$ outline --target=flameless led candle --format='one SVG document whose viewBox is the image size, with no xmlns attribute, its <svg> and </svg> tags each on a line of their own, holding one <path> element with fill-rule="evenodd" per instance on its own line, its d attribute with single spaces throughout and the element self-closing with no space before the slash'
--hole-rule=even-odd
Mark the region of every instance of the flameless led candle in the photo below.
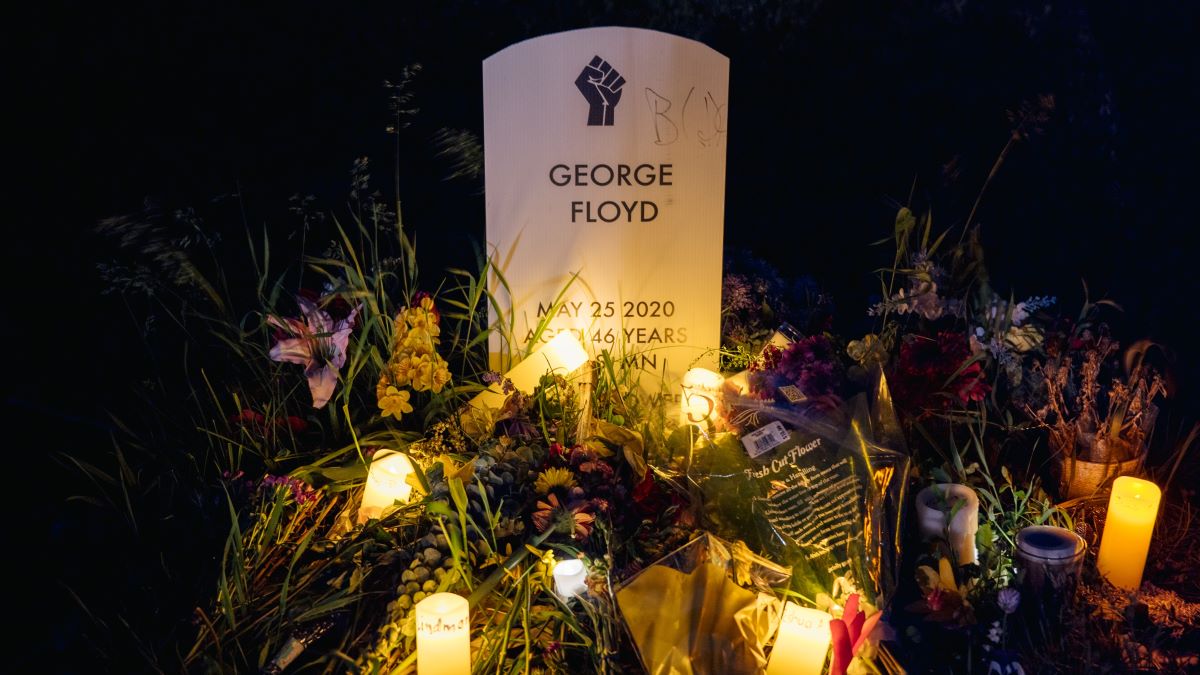
<svg viewBox="0 0 1200 675">
<path fill-rule="evenodd" d="M 405 454 L 388 451 L 380 451 L 372 458 L 358 515 L 359 523 L 365 522 L 369 519 L 381 517 L 387 509 L 393 506 L 396 501 L 405 502 L 409 499 L 412 487 L 406 480 L 408 475 L 413 472 L 411 461 Z"/>
<path fill-rule="evenodd" d="M 562 560 L 554 565 L 553 575 L 557 594 L 565 600 L 582 594 L 587 588 L 586 583 L 587 573 L 583 561 L 578 559 Z"/>
<path fill-rule="evenodd" d="M 964 565 L 976 562 L 977 556 L 975 538 L 978 527 L 978 513 L 979 503 L 977 493 L 968 486 L 950 483 L 943 483 L 926 487 L 917 495 L 918 527 L 924 541 L 944 538 L 953 550 L 958 564 Z"/>
<path fill-rule="evenodd" d="M 1140 587 L 1145 563 L 1161 497 L 1161 490 L 1152 482 L 1129 476 L 1120 476 L 1113 483 L 1097 561 L 1098 570 L 1114 585 L 1127 590 L 1136 590 Z"/>
<path fill-rule="evenodd" d="M 717 398 L 724 383 L 724 378 L 719 374 L 705 368 L 693 368 L 684 375 L 681 385 L 682 390 L 680 420 L 680 425 L 693 424 L 703 424 L 715 414 Z"/>
<path fill-rule="evenodd" d="M 417 653 L 417 675 L 469 675 L 471 671 L 469 615 L 469 606 L 466 598 L 452 593 L 435 593 L 417 603 L 415 610 Z"/>
<path fill-rule="evenodd" d="M 570 330 L 563 330 L 547 343 L 536 350 L 505 374 L 505 378 L 511 381 L 517 390 L 530 394 L 535 390 L 544 374 L 550 372 L 565 375 L 577 370 L 588 361 L 588 356 L 578 338 Z M 507 396 L 499 384 L 494 384 L 471 399 L 470 406 L 476 408 L 484 406 L 495 408 L 500 407 Z"/>
<path fill-rule="evenodd" d="M 781 623 L 767 669 L 767 675 L 818 675 L 823 672 L 831 640 L 830 615 L 820 610 L 802 607 L 792 602 L 786 602 Z"/>
</svg>

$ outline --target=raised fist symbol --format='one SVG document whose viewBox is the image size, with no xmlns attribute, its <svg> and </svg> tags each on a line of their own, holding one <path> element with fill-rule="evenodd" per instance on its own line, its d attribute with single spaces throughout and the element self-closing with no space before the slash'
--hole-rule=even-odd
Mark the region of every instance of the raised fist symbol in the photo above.
<svg viewBox="0 0 1200 675">
<path fill-rule="evenodd" d="M 610 64 L 597 55 L 582 70 L 575 82 L 577 87 L 589 104 L 588 126 L 613 126 L 615 108 L 620 100 L 625 80 Z"/>
</svg>

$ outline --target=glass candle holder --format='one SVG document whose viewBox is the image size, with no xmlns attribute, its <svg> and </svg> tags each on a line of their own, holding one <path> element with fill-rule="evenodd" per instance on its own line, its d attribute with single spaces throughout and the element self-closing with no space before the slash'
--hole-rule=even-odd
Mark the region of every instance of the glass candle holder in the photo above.
<svg viewBox="0 0 1200 675">
<path fill-rule="evenodd" d="M 1031 526 L 1018 531 L 1016 558 L 1018 565 L 1024 572 L 1024 582 L 1027 588 L 1036 592 L 1052 591 L 1069 592 L 1075 587 L 1088 545 L 1079 535 L 1067 529 L 1051 526 Z"/>
</svg>

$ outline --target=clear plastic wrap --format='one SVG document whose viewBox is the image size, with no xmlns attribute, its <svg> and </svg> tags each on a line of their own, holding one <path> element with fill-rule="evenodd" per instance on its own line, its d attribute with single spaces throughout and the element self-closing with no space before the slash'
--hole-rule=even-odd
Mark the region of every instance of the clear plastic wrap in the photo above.
<svg viewBox="0 0 1200 675">
<path fill-rule="evenodd" d="M 901 511 L 909 462 L 883 375 L 876 372 L 872 389 L 833 407 L 827 400 L 808 400 L 794 404 L 766 401 L 730 394 L 722 400 L 723 426 L 731 431 L 685 427 L 673 434 L 669 443 L 677 465 L 701 500 L 707 526 L 724 538 L 745 541 L 749 547 L 780 564 L 794 567 L 790 588 L 814 602 L 823 593 L 836 601 L 856 592 L 876 606 L 882 605 L 894 590 L 901 551 Z"/>
</svg>

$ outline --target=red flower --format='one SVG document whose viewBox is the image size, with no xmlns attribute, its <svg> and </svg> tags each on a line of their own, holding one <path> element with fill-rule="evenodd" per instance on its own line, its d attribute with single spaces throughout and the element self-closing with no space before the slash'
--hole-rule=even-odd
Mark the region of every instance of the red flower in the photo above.
<svg viewBox="0 0 1200 675">
<path fill-rule="evenodd" d="M 851 594 L 847 600 L 842 618 L 830 620 L 830 624 L 833 646 L 833 657 L 830 671 L 831 675 L 845 675 L 848 667 L 854 656 L 867 640 L 882 616 L 882 612 L 876 612 L 869 617 L 859 610 L 859 594 Z"/>
<path fill-rule="evenodd" d="M 656 484 L 650 472 L 647 472 L 643 479 L 635 486 L 632 495 L 634 502 L 642 509 L 648 511 L 655 510 L 651 502 L 655 494 Z"/>
<path fill-rule="evenodd" d="M 269 423 L 264 414 L 250 409 L 244 409 L 230 419 L 230 423 L 247 431 L 262 436 L 265 440 L 272 441 L 278 431 L 285 429 L 293 434 L 301 433 L 307 429 L 307 422 L 298 416 L 274 417 Z"/>
<path fill-rule="evenodd" d="M 943 331 L 934 337 L 911 336 L 902 343 L 898 360 L 892 371 L 890 380 L 894 388 L 896 402 L 912 416 L 920 418 L 935 410 L 948 408 L 953 404 L 962 405 L 981 400 L 991 391 L 981 364 L 977 361 L 966 365 L 973 358 L 968 340 L 963 334 Z"/>
</svg>

